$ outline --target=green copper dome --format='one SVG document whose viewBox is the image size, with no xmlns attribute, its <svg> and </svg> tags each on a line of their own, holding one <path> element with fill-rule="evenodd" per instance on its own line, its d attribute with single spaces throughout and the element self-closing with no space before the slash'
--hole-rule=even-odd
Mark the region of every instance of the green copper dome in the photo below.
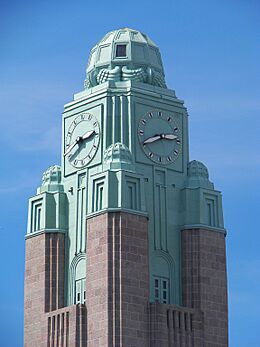
<svg viewBox="0 0 260 347">
<path fill-rule="evenodd" d="M 38 188 L 38 193 L 41 193 L 46 191 L 50 192 L 59 191 L 63 191 L 63 187 L 61 177 L 61 167 L 57 165 L 56 165 L 49 167 L 43 174 L 42 178 L 42 182 L 41 187 Z"/>
<path fill-rule="evenodd" d="M 200 177 L 207 179 L 209 178 L 208 170 L 206 166 L 201 162 L 196 160 L 192 160 L 194 161 L 189 162 L 188 167 L 188 176 L 193 177 L 191 176 Z"/>
<path fill-rule="evenodd" d="M 196 160 L 194 160 L 190 162 L 189 161 L 187 169 L 188 175 L 188 186 L 191 187 L 202 187 L 210 189 L 213 189 L 213 183 L 209 181 L 209 175 L 207 167 L 201 162 Z"/>
<path fill-rule="evenodd" d="M 160 52 L 158 48 L 152 40 L 146 35 L 136 30 L 124 28 L 107 33 L 104 37 L 91 51 L 87 68 L 87 73 L 85 83 L 85 88 L 87 89 L 102 83 L 109 81 L 123 81 L 132 80 L 150 84 L 164 88 L 166 88 L 164 77 L 164 72 Z"/>
</svg>

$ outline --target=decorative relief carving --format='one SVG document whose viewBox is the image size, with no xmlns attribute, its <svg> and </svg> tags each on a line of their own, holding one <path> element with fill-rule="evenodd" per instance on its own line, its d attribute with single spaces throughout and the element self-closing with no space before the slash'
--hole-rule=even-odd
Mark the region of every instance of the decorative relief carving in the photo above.
<svg viewBox="0 0 260 347">
<path fill-rule="evenodd" d="M 142 82 L 146 82 L 147 80 L 147 73 L 144 68 L 132 69 L 128 69 L 127 66 L 124 66 L 122 69 L 122 79 L 123 81 L 130 80 L 138 81 Z"/>
<path fill-rule="evenodd" d="M 107 68 L 103 68 L 99 70 L 93 70 L 87 74 L 84 84 L 85 89 L 87 89 L 99 85 L 108 81 L 115 81 L 113 82 L 122 81 L 127 81 L 129 80 L 141 82 L 161 87 L 162 88 L 167 88 L 165 81 L 164 76 L 161 72 L 157 71 L 153 68 L 149 68 L 141 67 L 134 69 L 130 69 L 126 66 L 120 67 L 122 66 L 116 66 L 111 69 Z"/>
<path fill-rule="evenodd" d="M 121 67 L 117 66 L 115 68 L 111 69 L 101 69 L 98 73 L 96 78 L 97 84 L 101 84 L 106 82 L 107 81 L 118 81 L 120 80 L 121 72 Z"/>
<path fill-rule="evenodd" d="M 157 72 L 156 70 L 152 69 L 151 68 L 152 74 L 152 83 L 150 84 L 164 88 L 166 88 L 166 85 L 164 77 L 161 72 Z"/>
</svg>

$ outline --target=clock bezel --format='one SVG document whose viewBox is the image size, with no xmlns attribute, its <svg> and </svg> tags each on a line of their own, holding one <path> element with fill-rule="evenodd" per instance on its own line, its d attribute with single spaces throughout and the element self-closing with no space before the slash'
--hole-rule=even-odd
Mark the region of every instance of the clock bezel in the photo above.
<svg viewBox="0 0 260 347">
<path fill-rule="evenodd" d="M 140 146 L 145 155 L 149 159 L 154 163 L 161 165 L 169 165 L 174 164 L 180 155 L 182 151 L 182 134 L 180 126 L 178 126 L 178 122 L 176 121 L 174 116 L 170 115 L 169 112 L 164 111 L 160 110 L 150 110 L 145 113 L 145 115 L 140 117 L 137 129 L 137 134 Z M 159 120 L 160 119 L 164 121 L 168 124 L 172 124 L 170 126 L 175 134 L 178 135 L 175 146 L 170 152 L 165 155 L 159 155 L 152 150 L 149 146 L 149 144 L 144 145 L 143 142 L 144 140 L 143 135 L 146 132 L 144 131 L 147 120 L 154 118 L 155 113 Z M 177 130 L 174 131 L 175 127 Z M 177 145 L 178 151 L 176 148 Z"/>
<path fill-rule="evenodd" d="M 67 155 L 67 160 L 70 165 L 76 169 L 80 170 L 81 169 L 85 168 L 94 158 L 97 152 L 99 146 L 100 140 L 100 125 L 98 120 L 92 113 L 88 112 L 82 112 L 76 116 L 73 120 L 68 127 L 65 137 L 64 145 L 65 145 L 64 151 L 66 151 L 66 148 L 71 144 L 73 136 L 72 135 L 75 130 L 79 125 L 81 122 L 92 121 L 94 126 L 92 130 L 95 130 L 95 134 L 93 137 L 93 143 L 90 149 L 85 157 L 81 159 L 76 159 L 72 162 L 71 159 L 72 155 Z M 76 120 L 81 119 L 78 121 Z M 70 140 L 67 139 L 70 138 Z M 94 147 L 94 152 L 93 150 Z"/>
</svg>

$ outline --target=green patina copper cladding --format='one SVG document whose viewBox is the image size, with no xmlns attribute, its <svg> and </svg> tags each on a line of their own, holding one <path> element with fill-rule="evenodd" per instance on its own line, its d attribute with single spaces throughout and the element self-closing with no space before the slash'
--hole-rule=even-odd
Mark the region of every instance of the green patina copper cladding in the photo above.
<svg viewBox="0 0 260 347">
<path fill-rule="evenodd" d="M 121 81 L 132 80 L 150 84 L 166 88 L 162 63 L 160 53 L 158 48 L 151 39 L 141 32 L 127 28 L 123 28 L 108 33 L 91 51 L 87 68 L 87 73 L 85 83 L 85 88 L 90 88 L 108 81 Z"/>
<path fill-rule="evenodd" d="M 166 88 L 162 63 L 158 47 L 145 35 L 137 31 L 125 28 L 108 33 L 92 50 L 87 69 L 87 77 L 85 83 L 85 90 L 76 94 L 73 101 L 65 106 L 63 117 L 62 152 L 62 165 L 52 167 L 44 173 L 42 186 L 37 190 L 37 195 L 30 200 L 29 206 L 28 235 L 50 230 L 61 230 L 67 233 L 67 249 L 66 280 L 67 304 L 74 303 L 78 285 L 82 289 L 85 284 L 86 240 L 86 218 L 107 211 L 128 211 L 135 214 L 146 215 L 149 219 L 149 241 L 151 301 L 156 301 L 155 289 L 159 282 L 167 286 L 167 302 L 181 304 L 180 235 L 182 229 L 201 227 L 213 228 L 224 232 L 221 200 L 221 196 L 210 181 L 207 168 L 197 160 L 189 162 L 188 135 L 188 117 L 183 102 L 176 97 L 175 92 Z M 144 139 L 149 142 L 144 146 Z M 66 151 L 73 152 L 67 156 Z M 85 143 L 83 137 L 88 139 Z"/>
<path fill-rule="evenodd" d="M 66 232 L 68 227 L 68 210 L 67 197 L 62 183 L 61 170 L 59 166 L 56 165 L 51 167 L 43 173 L 42 180 L 42 185 L 37 190 L 37 195 L 29 200 L 28 226 L 27 229 L 27 237 L 29 237 L 42 232 Z"/>
</svg>

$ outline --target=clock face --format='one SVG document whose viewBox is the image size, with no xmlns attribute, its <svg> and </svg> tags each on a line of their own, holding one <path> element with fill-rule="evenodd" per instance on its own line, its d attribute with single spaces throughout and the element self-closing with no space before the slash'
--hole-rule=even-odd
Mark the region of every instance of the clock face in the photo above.
<svg viewBox="0 0 260 347">
<path fill-rule="evenodd" d="M 85 166 L 92 160 L 95 155 L 98 148 L 100 135 L 100 129 L 99 124 L 97 120 L 92 114 L 84 112 L 75 118 L 69 126 L 66 136 L 65 143 L 65 148 L 64 157 L 67 157 L 70 164 L 77 168 L 81 168 Z"/>
<path fill-rule="evenodd" d="M 181 132 L 173 117 L 169 115 L 165 112 L 157 111 L 149 112 L 142 117 L 139 122 L 138 129 L 138 136 L 141 147 L 148 158 L 154 162 L 158 164 L 170 164 L 174 162 L 178 157 L 181 151 Z"/>
</svg>

